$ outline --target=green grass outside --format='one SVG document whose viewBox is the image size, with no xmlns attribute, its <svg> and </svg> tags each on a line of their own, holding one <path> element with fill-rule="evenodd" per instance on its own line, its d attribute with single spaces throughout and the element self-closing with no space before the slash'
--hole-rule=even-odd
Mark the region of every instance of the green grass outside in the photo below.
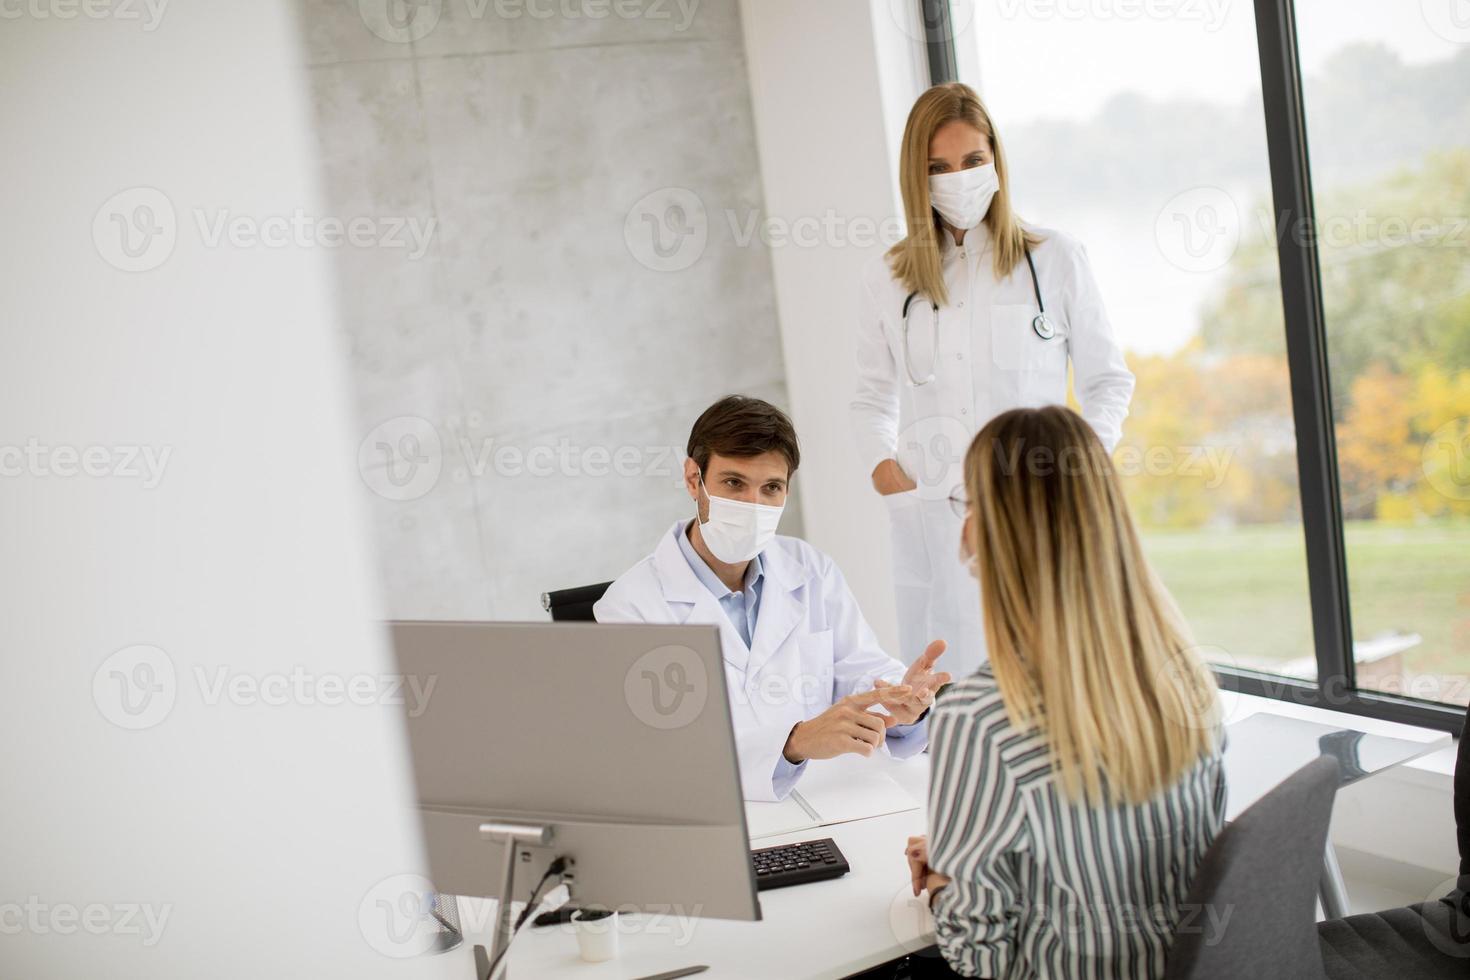
<svg viewBox="0 0 1470 980">
<path fill-rule="evenodd" d="M 1146 530 L 1143 534 L 1149 556 L 1187 616 L 1199 644 L 1224 648 L 1243 667 L 1314 656 L 1302 532 L 1300 525 L 1264 525 L 1230 529 Z M 1470 519 L 1416 524 L 1350 522 L 1345 526 L 1354 634 L 1362 639 L 1393 630 L 1421 634 L 1423 643 L 1404 654 L 1405 672 L 1470 676 Z"/>
</svg>

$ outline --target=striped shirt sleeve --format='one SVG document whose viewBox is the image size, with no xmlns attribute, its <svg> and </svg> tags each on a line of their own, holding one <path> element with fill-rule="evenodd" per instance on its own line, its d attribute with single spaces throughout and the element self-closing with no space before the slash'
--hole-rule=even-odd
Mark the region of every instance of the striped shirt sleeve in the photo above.
<svg viewBox="0 0 1470 980">
<path fill-rule="evenodd" d="M 947 963 L 962 976 L 1005 977 L 1016 954 L 1017 933 L 1024 895 L 1015 856 L 1029 847 L 1023 803 L 1015 777 L 1003 759 L 1006 710 L 997 695 L 990 696 L 986 705 L 965 705 L 959 710 L 936 709 L 932 715 L 929 850 L 932 869 L 953 879 L 931 899 L 938 941 Z"/>
</svg>

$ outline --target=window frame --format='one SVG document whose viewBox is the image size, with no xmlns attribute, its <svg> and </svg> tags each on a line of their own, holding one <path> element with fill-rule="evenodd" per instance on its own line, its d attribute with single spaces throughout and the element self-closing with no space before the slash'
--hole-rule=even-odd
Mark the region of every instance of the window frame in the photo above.
<svg viewBox="0 0 1470 980">
<path fill-rule="evenodd" d="M 1461 737 L 1467 714 L 1461 706 L 1357 688 L 1353 658 L 1350 599 L 1335 433 L 1332 418 L 1326 331 L 1318 251 L 1314 234 L 1291 234 L 1290 229 L 1316 229 L 1294 0 L 1253 0 L 1276 229 L 1288 229 L 1277 241 L 1301 505 L 1318 678 L 1309 681 L 1225 665 L 1213 666 L 1217 679 L 1225 690 L 1450 732 Z M 924 30 L 931 85 L 959 80 L 950 0 L 916 0 Z"/>
</svg>

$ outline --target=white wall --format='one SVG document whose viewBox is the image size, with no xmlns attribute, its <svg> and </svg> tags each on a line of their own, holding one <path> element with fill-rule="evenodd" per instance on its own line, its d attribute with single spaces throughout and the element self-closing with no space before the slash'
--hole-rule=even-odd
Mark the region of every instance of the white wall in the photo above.
<svg viewBox="0 0 1470 980">
<path fill-rule="evenodd" d="M 357 1 L 300 0 L 308 40 L 306 74 L 314 95 L 328 204 L 338 213 L 408 219 L 434 231 L 423 251 L 372 247 L 344 251 L 338 278 L 357 406 L 351 449 L 363 442 L 361 496 L 371 508 L 389 613 L 397 618 L 542 620 L 541 592 L 613 579 L 651 551 L 658 537 L 692 506 L 682 488 L 682 456 L 691 424 L 711 402 L 733 391 L 787 403 L 769 259 L 761 240 L 739 241 L 725 215 L 757 214 L 762 207 L 737 0 L 603 6 L 601 16 L 576 4 L 392 3 L 412 16 L 412 31 L 368 30 Z M 800 534 L 795 512 L 782 530 Z"/>
<path fill-rule="evenodd" d="M 867 617 L 889 649 L 911 658 L 920 651 L 898 651 L 886 514 L 855 449 L 847 408 L 855 384 L 854 338 L 858 276 L 863 264 L 886 249 L 875 233 L 886 222 L 890 232 L 897 227 L 896 147 L 905 114 L 926 83 L 915 61 L 917 41 L 896 18 L 915 6 L 876 0 L 864 5 L 847 0 L 743 0 L 741 7 L 766 213 L 777 229 L 792 229 L 792 239 L 770 247 L 790 403 L 803 448 L 803 465 L 798 477 L 806 539 L 834 557 L 845 573 Z M 798 244 L 795 234 L 801 222 L 825 226 L 814 244 Z"/>
<path fill-rule="evenodd" d="M 0 676 L 4 677 L 0 764 L 0 975 L 43 978 L 443 977 L 450 961 L 393 959 L 373 943 L 389 940 L 378 899 L 398 901 L 400 876 L 422 870 L 398 705 L 341 703 L 346 682 L 375 681 L 393 669 L 377 627 L 371 566 L 357 500 L 326 250 L 308 245 L 210 245 L 194 219 L 227 213 L 255 225 L 274 215 L 320 215 L 292 12 L 284 2 L 105 5 L 13 5 L 0 30 L 0 208 L 5 227 L 0 239 L 0 607 Z"/>
</svg>

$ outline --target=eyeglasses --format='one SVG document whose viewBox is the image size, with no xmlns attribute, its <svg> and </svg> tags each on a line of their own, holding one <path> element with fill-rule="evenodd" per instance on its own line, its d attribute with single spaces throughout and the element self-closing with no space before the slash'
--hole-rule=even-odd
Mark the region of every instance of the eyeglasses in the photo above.
<svg viewBox="0 0 1470 980">
<path fill-rule="evenodd" d="M 970 503 L 965 494 L 962 488 L 958 487 L 948 497 L 949 504 L 955 515 L 963 519 L 968 515 L 970 510 Z"/>
</svg>

